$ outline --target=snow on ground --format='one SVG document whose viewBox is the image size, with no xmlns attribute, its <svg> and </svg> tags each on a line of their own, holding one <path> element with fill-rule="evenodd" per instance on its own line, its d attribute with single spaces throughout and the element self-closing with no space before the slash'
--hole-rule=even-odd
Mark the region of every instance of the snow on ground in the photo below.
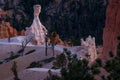
<svg viewBox="0 0 120 80">
<path fill-rule="evenodd" d="M 14 37 L 10 38 L 10 42 L 21 42 L 25 40 L 25 36 L 16 36 L 18 37 Z M 3 38 L 5 39 L 0 39 L 0 42 L 8 42 L 9 44 L 8 39 L 9 38 Z"/>
<path fill-rule="evenodd" d="M 48 75 L 49 77 L 48 71 L 51 70 L 51 72 L 53 75 L 57 75 L 60 76 L 60 70 L 55 70 L 42 68 L 30 68 L 32 69 L 27 69 L 22 71 L 18 73 L 18 76 L 20 80 L 44 80 Z M 7 80 L 13 80 L 13 77 L 9 77 L 8 79 L 4 79 Z"/>
<path fill-rule="evenodd" d="M 35 48 L 36 50 L 36 51 L 28 55 L 22 56 L 15 59 L 11 61 L 4 64 L 0 65 L 0 75 L 3 75 L 1 76 L 0 77 L 0 79 L 3 80 L 6 78 L 7 78 L 13 75 L 12 73 L 11 75 L 12 71 L 11 73 L 11 68 L 14 60 L 15 61 L 17 62 L 18 69 L 17 67 L 18 72 L 22 71 L 23 70 L 30 65 L 30 63 L 34 62 L 35 61 L 39 61 L 51 58 L 52 57 L 53 57 L 52 51 L 49 47 L 48 50 L 48 56 L 45 56 L 45 48 L 41 47 L 42 48 L 38 47 L 33 47 L 30 46 L 25 49 L 27 50 L 34 49 Z M 55 54 L 60 53 L 59 51 L 55 51 Z M 32 72 L 34 72 L 34 71 L 30 71 L 31 73 L 32 76 Z M 37 75 L 36 72 L 35 74 Z M 24 74 L 23 76 L 25 77 Z M 25 79 L 28 80 L 30 79 Z M 40 74 L 42 74 L 41 72 Z M 26 75 L 28 75 L 27 73 Z M 23 78 L 22 80 L 24 80 Z"/>
<path fill-rule="evenodd" d="M 11 43 L 10 41 L 9 43 L 7 38 L 3 39 L 0 39 L 0 60 L 3 59 L 4 59 L 7 54 L 7 56 L 8 57 L 11 55 L 8 55 L 9 52 L 13 51 L 15 53 L 20 49 L 23 41 L 25 41 L 25 36 L 18 36 L 16 37 L 11 38 Z M 64 48 L 66 48 L 70 51 L 71 51 L 72 54 L 77 54 L 78 55 L 78 59 L 79 58 L 84 56 L 84 53 L 88 53 L 84 51 L 87 51 L 87 48 L 86 47 L 78 46 L 68 47 L 59 45 L 55 45 L 54 49 L 55 51 L 59 51 L 60 53 L 58 54 L 62 53 Z M 41 50 L 38 49 L 43 49 L 44 47 L 44 50 L 46 46 L 44 45 L 35 45 L 29 44 L 28 43 L 27 48 L 34 48 L 37 52 Z M 51 49 L 52 51 L 52 47 L 51 46 L 47 46 L 47 49 Z M 2 57 L 3 55 L 3 58 Z"/>
<path fill-rule="evenodd" d="M 26 39 L 26 37 L 24 36 L 16 36 L 18 37 L 14 37 L 10 38 L 10 42 L 8 42 L 8 38 L 0 39 L 0 44 L 11 44 L 18 45 L 22 45 L 22 41 L 23 43 Z M 27 46 L 35 46 L 33 45 L 29 43 Z"/>
<path fill-rule="evenodd" d="M 27 37 L 23 36 L 16 36 L 18 37 L 14 37 L 10 38 L 10 42 L 8 42 L 8 38 L 0 39 L 0 44 L 5 44 L 18 45 L 22 45 L 22 42 L 26 40 L 24 39 Z M 57 45 L 53 48 L 56 50 L 63 52 L 64 47 L 65 48 L 70 49 L 71 52 L 75 52 L 74 47 L 71 48 L 63 46 Z M 47 47 L 44 45 L 33 45 L 29 43 L 27 46 L 31 46 L 42 47 Z M 49 49 L 51 46 L 48 46 Z M 76 48 L 76 47 L 75 46 L 75 48 Z"/>
<path fill-rule="evenodd" d="M 20 74 L 21 78 L 20 76 L 21 80 L 42 80 L 41 77 L 44 78 L 46 78 L 44 77 L 48 75 L 45 73 L 49 72 L 47 71 L 50 70 L 55 73 L 60 73 L 60 70 L 56 70 L 50 69 L 51 65 L 51 63 L 47 65 L 46 63 L 46 68 L 45 67 L 43 68 L 35 68 L 25 69 L 25 67 L 27 67 L 30 63 L 34 61 L 38 61 L 42 59 L 46 59 L 47 57 L 45 55 L 45 47 L 47 46 L 43 45 L 27 45 L 26 50 L 25 48 L 25 52 L 26 52 L 33 49 L 37 50 L 34 53 L 27 55 L 24 56 L 19 58 L 15 59 L 17 62 L 19 71 L 21 72 L 23 69 L 23 73 Z M 7 54 L 7 53 L 11 51 L 13 51 L 17 52 L 21 47 L 22 40 L 23 42 L 25 38 L 24 36 L 17 36 L 19 37 L 15 37 L 11 38 L 11 42 L 9 43 L 7 38 L 5 39 L 0 39 L 0 59 L 2 58 L 3 60 L 3 56 L 5 59 L 5 57 L 9 57 L 11 55 Z M 79 59 L 80 55 L 82 58 L 86 52 L 87 54 L 87 48 L 80 46 L 67 47 L 58 45 L 57 45 L 54 47 L 55 51 L 55 55 L 59 54 L 64 51 L 62 50 L 65 48 L 66 48 L 71 51 L 72 54 L 77 54 Z M 1 70 L 0 75 L 3 75 L 5 75 L 1 77 L 1 76 L 0 77 L 0 79 L 4 79 L 11 76 L 11 72 L 10 69 L 13 62 L 13 61 L 7 63 L 6 64 L 0 65 L 0 69 L 1 67 L 0 72 Z M 52 54 L 52 47 L 50 46 L 48 46 L 48 56 L 50 56 L 51 58 Z M 12 79 L 7 79 L 10 80 L 14 80 Z M 7 68 L 5 68 L 6 66 L 7 65 Z M 47 67 L 49 69 L 46 69 Z"/>
<path fill-rule="evenodd" d="M 57 50 L 63 52 L 63 50 L 65 47 L 66 46 L 62 46 L 57 45 L 55 46 L 55 50 Z"/>
<path fill-rule="evenodd" d="M 2 39 L 2 41 L 0 38 L 0 60 L 10 57 L 10 54 L 7 53 L 10 53 L 12 51 L 15 53 L 21 49 L 22 42 L 21 44 L 21 41 L 25 38 L 23 36 L 19 36 L 19 37 L 12 38 L 13 41 L 9 42 L 11 43 L 7 42 L 7 40 L 6 39 Z M 81 51 L 83 50 L 81 49 L 85 49 L 83 47 L 79 46 L 67 47 L 58 45 L 57 44 L 54 48 L 55 51 L 59 51 L 60 53 L 58 54 L 62 53 L 64 48 L 66 48 L 71 51 L 72 54 L 77 54 L 80 55 L 78 56 L 83 55 Z M 29 44 L 28 43 L 27 48 L 25 52 L 30 51 L 28 50 L 35 49 L 38 53 L 41 49 L 45 49 L 46 46 L 44 45 L 33 45 Z M 47 46 L 47 49 L 51 49 L 52 51 L 52 47 L 51 46 Z M 16 41 L 16 42 L 12 42 L 14 41 Z M 17 41 L 18 39 L 18 43 Z"/>
<path fill-rule="evenodd" d="M 40 72 L 48 72 L 50 69 L 51 72 L 60 73 L 60 69 L 55 69 L 57 70 L 53 69 L 41 68 L 28 68 L 30 69 L 26 69 L 28 70 Z"/>
</svg>

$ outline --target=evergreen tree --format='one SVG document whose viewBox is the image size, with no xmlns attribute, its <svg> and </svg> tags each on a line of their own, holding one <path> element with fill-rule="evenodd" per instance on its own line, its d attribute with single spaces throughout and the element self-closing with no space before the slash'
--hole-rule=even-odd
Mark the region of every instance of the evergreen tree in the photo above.
<svg viewBox="0 0 120 80">
<path fill-rule="evenodd" d="M 110 74 L 106 77 L 104 77 L 104 80 L 120 80 L 120 42 L 117 47 L 117 54 L 115 55 L 114 56 L 112 52 L 110 52 L 110 55 L 111 59 L 107 61 L 106 60 L 105 70 Z M 120 37 L 118 37 L 119 42 L 120 41 Z M 111 57 L 111 55 L 112 55 L 112 56 Z"/>
<path fill-rule="evenodd" d="M 97 80 L 99 79 L 95 79 L 95 75 L 99 76 L 100 78 L 101 76 L 101 80 L 120 80 L 120 42 L 117 47 L 117 55 L 114 55 L 111 51 L 109 54 L 111 58 L 110 59 L 106 61 L 105 65 L 104 66 L 101 59 L 99 59 L 99 58 L 94 61 L 95 62 L 90 65 L 92 66 L 88 65 L 88 60 L 84 59 L 80 60 L 81 59 L 78 59 L 76 55 L 72 55 L 71 52 L 66 49 L 64 49 L 64 56 L 67 58 L 64 58 L 68 61 L 63 65 L 67 65 L 64 67 L 62 67 L 61 72 L 61 77 L 57 77 L 53 80 Z M 64 60 L 59 57 L 57 57 L 56 60 L 56 64 L 59 64 L 59 62 L 64 62 L 62 61 Z M 101 72 L 101 68 L 105 70 L 108 73 L 110 74 L 101 74 L 104 76 L 99 75 Z M 120 41 L 120 37 L 118 37 L 119 42 L 118 40 L 119 43 Z M 51 80 L 49 78 L 49 76 L 47 80 Z"/>
<path fill-rule="evenodd" d="M 94 69 L 87 64 L 89 64 L 88 60 L 84 59 L 82 60 L 78 59 L 76 55 L 71 54 L 71 52 L 66 49 L 65 48 L 63 53 L 65 53 L 60 55 L 56 58 L 55 63 L 54 65 L 53 63 L 54 66 L 59 65 L 59 69 L 60 68 L 62 67 L 61 72 L 61 76 L 60 80 L 81 80 L 79 79 L 84 80 L 95 80 L 95 79 L 93 74 L 97 74 L 101 73 L 97 71 L 99 70 L 95 68 Z M 64 56 L 64 60 L 63 58 Z"/>
</svg>

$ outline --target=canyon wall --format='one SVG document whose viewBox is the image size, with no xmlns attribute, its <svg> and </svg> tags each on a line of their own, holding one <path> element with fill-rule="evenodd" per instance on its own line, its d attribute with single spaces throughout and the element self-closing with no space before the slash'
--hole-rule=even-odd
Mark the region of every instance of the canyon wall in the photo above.
<svg viewBox="0 0 120 80">
<path fill-rule="evenodd" d="M 104 57 L 107 58 L 108 58 L 108 54 L 111 50 L 115 55 L 117 49 L 117 45 L 118 43 L 117 38 L 120 34 L 120 1 L 118 0 L 110 0 L 107 8 L 106 15 L 106 22 L 105 27 L 103 33 L 103 43 L 104 51 L 103 49 Z"/>
</svg>

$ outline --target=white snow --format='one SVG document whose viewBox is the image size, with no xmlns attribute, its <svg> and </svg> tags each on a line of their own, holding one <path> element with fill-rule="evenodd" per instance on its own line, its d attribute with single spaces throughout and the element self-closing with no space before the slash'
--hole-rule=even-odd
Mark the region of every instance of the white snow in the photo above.
<svg viewBox="0 0 120 80">
<path fill-rule="evenodd" d="M 18 45 L 22 45 L 22 42 L 25 41 L 25 36 L 16 36 L 18 37 L 14 37 L 10 38 L 10 42 L 8 42 L 8 38 L 0 39 L 0 44 L 11 44 Z M 26 45 L 28 46 L 35 46 L 29 43 L 29 44 Z"/>
<path fill-rule="evenodd" d="M 18 37 L 14 37 L 10 38 L 10 42 L 21 42 L 25 40 L 25 36 L 16 36 Z M 3 38 L 5 39 L 0 39 L 0 42 L 8 42 L 8 38 Z"/>
<path fill-rule="evenodd" d="M 26 69 L 28 70 L 40 72 L 48 72 L 50 69 L 51 72 L 60 73 L 60 69 L 55 69 L 57 70 L 53 69 L 41 68 L 28 68 L 30 69 Z"/>
<path fill-rule="evenodd" d="M 63 52 L 64 46 L 62 46 L 56 45 L 55 47 L 55 51 L 56 50 Z"/>
</svg>

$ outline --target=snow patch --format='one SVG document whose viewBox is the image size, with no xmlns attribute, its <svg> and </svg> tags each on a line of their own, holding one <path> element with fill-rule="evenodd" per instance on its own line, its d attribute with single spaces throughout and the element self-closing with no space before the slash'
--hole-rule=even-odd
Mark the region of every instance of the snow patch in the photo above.
<svg viewBox="0 0 120 80">
<path fill-rule="evenodd" d="M 41 68 L 31 68 L 27 69 L 27 70 L 40 72 L 48 72 L 50 69 L 51 72 L 60 73 L 60 69 L 55 69 L 57 70 L 53 69 Z"/>
</svg>

